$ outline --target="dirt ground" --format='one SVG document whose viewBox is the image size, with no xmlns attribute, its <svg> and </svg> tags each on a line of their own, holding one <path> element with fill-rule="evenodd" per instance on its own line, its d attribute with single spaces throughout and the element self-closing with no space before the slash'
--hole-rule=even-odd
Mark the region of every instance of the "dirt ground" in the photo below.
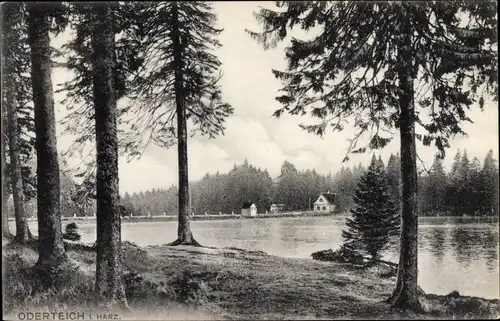
<svg viewBox="0 0 500 321">
<path fill-rule="evenodd" d="M 118 313 L 121 319 L 150 320 L 223 319 L 417 319 L 496 318 L 500 313 L 500 301 L 458 296 L 439 296 L 428 294 L 421 294 L 421 302 L 426 312 L 417 314 L 393 309 L 383 302 L 390 295 L 395 283 L 395 276 L 388 276 L 391 268 L 382 264 L 369 268 L 337 263 L 276 257 L 260 252 L 252 252 L 231 248 L 218 249 L 201 247 L 171 246 L 153 246 L 141 248 L 129 243 L 124 243 L 123 262 L 126 269 L 126 293 L 131 311 Z M 60 288 L 49 293 L 35 293 L 30 285 L 31 279 L 18 271 L 27 269 L 36 262 L 37 254 L 33 249 L 16 246 L 3 247 L 4 275 L 4 312 L 13 319 L 19 319 L 19 311 L 85 311 L 87 319 L 107 311 L 95 308 L 91 292 L 95 267 L 95 252 L 83 249 L 68 250 L 75 275 Z"/>
</svg>

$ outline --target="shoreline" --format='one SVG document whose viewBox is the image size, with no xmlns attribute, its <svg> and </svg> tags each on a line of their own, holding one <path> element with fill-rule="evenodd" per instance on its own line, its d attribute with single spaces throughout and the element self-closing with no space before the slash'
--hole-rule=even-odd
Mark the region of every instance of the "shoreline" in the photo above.
<svg viewBox="0 0 500 321">
<path fill-rule="evenodd" d="M 455 293 L 440 295 L 421 293 L 420 298 L 425 313 L 404 312 L 392 309 L 382 301 L 391 295 L 396 280 L 394 276 L 387 277 L 388 268 L 383 265 L 364 267 L 340 263 L 278 257 L 259 251 L 251 251 L 234 248 L 221 248 L 161 245 L 140 247 L 131 242 L 123 242 L 123 261 L 125 273 L 127 299 L 135 315 L 121 314 L 122 319 L 162 320 L 213 319 L 400 319 L 456 319 L 491 318 L 500 314 L 500 300 L 465 296 Z M 48 294 L 38 293 L 33 296 L 18 291 L 31 288 L 34 279 L 21 272 L 24 268 L 32 266 L 37 260 L 37 253 L 34 249 L 15 245 L 3 247 L 3 255 L 8 263 L 4 281 L 6 315 L 14 315 L 22 310 L 35 312 L 48 304 L 60 311 L 81 311 L 86 308 L 89 314 L 96 314 L 96 308 L 91 301 L 96 299 L 91 290 L 95 275 L 95 251 L 69 243 L 67 252 L 71 262 L 79 268 L 69 270 L 69 281 L 63 283 L 63 291 L 56 291 Z M 63 293 L 73 293 L 70 297 Z"/>
<path fill-rule="evenodd" d="M 256 216 L 243 216 L 239 214 L 203 215 L 190 215 L 190 221 L 212 221 L 235 220 L 247 220 L 273 218 L 291 218 L 314 217 L 330 217 L 340 219 L 344 219 L 350 215 L 343 213 L 329 213 L 307 212 L 288 212 L 284 213 L 257 214 Z M 498 216 L 467 217 L 461 216 L 420 216 L 418 220 L 422 223 L 451 224 L 480 224 L 485 223 L 494 224 L 498 224 L 500 220 Z M 146 216 L 122 217 L 122 223 L 151 222 L 174 222 L 178 220 L 177 215 L 168 215 L 164 216 Z M 78 222 L 90 222 L 95 223 L 96 218 L 88 216 L 82 216 L 78 217 L 62 217 L 60 221 L 65 222 L 73 221 Z M 27 219 L 30 222 L 37 222 L 36 218 L 31 217 Z M 8 222 L 12 222 L 16 219 L 10 217 Z"/>
</svg>

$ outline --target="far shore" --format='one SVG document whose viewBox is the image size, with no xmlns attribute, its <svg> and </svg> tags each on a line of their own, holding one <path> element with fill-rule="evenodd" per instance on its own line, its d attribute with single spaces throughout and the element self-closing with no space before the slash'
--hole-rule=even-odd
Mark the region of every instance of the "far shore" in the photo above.
<svg viewBox="0 0 500 321">
<path fill-rule="evenodd" d="M 258 214 L 255 216 L 246 216 L 238 214 L 224 214 L 190 215 L 191 221 L 222 220 L 247 219 L 284 218 L 298 217 L 330 217 L 340 219 L 350 216 L 348 213 L 330 213 L 312 212 L 308 211 L 302 212 L 296 211 L 298 212 L 286 212 L 276 213 Z M 471 223 L 499 223 L 499 216 L 480 216 L 476 217 L 468 216 L 420 216 L 418 220 L 422 223 L 449 224 L 460 223 L 464 224 Z M 122 217 L 122 223 L 149 222 L 164 222 L 177 221 L 178 215 L 152 215 L 150 216 L 128 216 Z M 96 218 L 95 216 L 63 216 L 61 221 L 76 221 L 95 222 Z M 37 221 L 37 217 L 30 217 L 27 221 Z M 14 218 L 9 218 L 9 221 L 14 221 Z"/>
</svg>

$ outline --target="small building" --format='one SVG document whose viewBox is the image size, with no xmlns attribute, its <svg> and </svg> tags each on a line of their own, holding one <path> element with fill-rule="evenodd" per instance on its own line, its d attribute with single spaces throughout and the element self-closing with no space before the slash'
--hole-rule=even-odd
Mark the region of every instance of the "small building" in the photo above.
<svg viewBox="0 0 500 321">
<path fill-rule="evenodd" d="M 285 204 L 273 204 L 275 203 L 271 204 L 270 208 L 270 212 L 273 213 L 281 212 L 285 210 Z"/>
<path fill-rule="evenodd" d="M 325 193 L 321 193 L 320 195 L 314 204 L 314 212 L 330 213 L 334 212 L 336 207 L 336 194 L 329 191 Z"/>
<path fill-rule="evenodd" d="M 246 202 L 242 204 L 241 211 L 241 215 L 244 216 L 256 216 L 257 214 L 257 208 L 255 204 L 251 202 Z"/>
</svg>

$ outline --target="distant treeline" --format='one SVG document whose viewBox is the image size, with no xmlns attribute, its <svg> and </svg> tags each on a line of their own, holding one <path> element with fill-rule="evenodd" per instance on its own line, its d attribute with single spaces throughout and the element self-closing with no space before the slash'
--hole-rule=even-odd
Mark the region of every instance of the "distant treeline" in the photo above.
<svg viewBox="0 0 500 321">
<path fill-rule="evenodd" d="M 286 205 L 286 210 L 308 210 L 316 200 L 321 192 L 334 191 L 339 187 L 339 207 L 343 209 L 349 208 L 352 201 L 348 195 L 352 194 L 358 177 L 365 169 L 360 165 L 351 169 L 343 168 L 335 175 L 320 175 L 315 170 L 298 171 L 294 165 L 287 161 L 282 165 L 279 177 L 274 181 L 266 170 L 259 169 L 249 164 L 246 160 L 242 165 L 236 166 L 227 173 L 206 174 L 201 180 L 191 184 L 191 210 L 196 214 L 240 213 L 241 203 L 250 201 L 256 204 L 259 214 L 269 210 L 272 203 L 281 203 Z M 131 194 L 125 193 L 122 202 L 127 209 L 139 215 L 147 215 L 147 213 L 177 213 L 177 188 L 173 186 L 166 190 L 162 189 L 154 189 L 150 191 Z"/>
<path fill-rule="evenodd" d="M 337 212 L 348 212 L 353 205 L 352 198 L 360 176 L 364 173 L 365 167 L 361 164 L 351 167 L 342 167 L 334 174 L 322 175 L 313 170 L 298 171 L 292 163 L 285 161 L 277 178 L 273 180 L 267 171 L 253 166 L 246 161 L 242 165 L 236 166 L 227 173 L 206 174 L 201 180 L 191 183 L 191 209 L 196 214 L 232 214 L 239 214 L 242 202 L 254 201 L 260 214 L 269 211 L 271 203 L 285 204 L 287 211 L 302 211 L 312 209 L 315 202 L 321 192 L 331 191 L 337 194 Z M 453 216 L 466 214 L 472 216 L 498 215 L 498 167 L 491 150 L 486 156 L 482 163 L 476 158 L 470 160 L 465 150 L 456 154 L 450 171 L 446 173 L 441 159 L 435 159 L 431 167 L 419 174 L 419 202 L 421 215 L 429 216 L 444 215 Z M 177 187 L 173 186 L 167 189 L 155 189 L 133 194 L 125 193 L 122 200 L 125 215 L 164 215 L 174 215 L 178 214 L 177 199 Z M 63 216 L 92 216 L 95 211 L 95 202 L 79 195 L 82 191 L 67 175 L 61 175 L 61 202 Z M 392 199 L 399 205 L 400 183 L 399 155 L 391 155 L 388 160 L 385 169 Z M 36 205 L 33 199 L 26 204 L 28 215 L 34 215 Z"/>
<path fill-rule="evenodd" d="M 250 165 L 246 161 L 242 165 L 236 166 L 226 174 L 206 174 L 201 180 L 191 184 L 191 209 L 196 214 L 240 213 L 241 203 L 249 201 L 255 202 L 259 213 L 268 212 L 272 203 L 284 203 L 287 210 L 291 211 L 312 209 L 312 205 L 316 200 L 321 192 L 331 191 L 337 193 L 337 211 L 342 212 L 349 211 L 353 204 L 352 197 L 357 186 L 358 180 L 366 168 L 360 164 L 351 168 L 343 167 L 334 174 L 322 175 L 313 170 L 299 171 L 292 163 L 285 161 L 281 168 L 280 174 L 274 182 L 268 172 Z M 468 215 L 473 216 L 496 215 L 498 211 L 498 169 L 492 151 L 488 152 L 482 164 L 478 158 L 470 160 L 465 150 L 456 154 L 450 171 L 446 173 L 443 166 L 443 161 L 437 158 L 429 169 L 422 171 L 419 177 L 419 202 L 422 215 L 430 216 L 439 215 Z M 122 203 L 128 212 L 140 215 L 177 214 L 177 188 L 173 186 L 168 189 L 154 189 L 143 192 L 123 195 Z M 399 204 L 400 180 L 399 155 L 390 155 L 385 168 L 392 199 Z"/>
</svg>

